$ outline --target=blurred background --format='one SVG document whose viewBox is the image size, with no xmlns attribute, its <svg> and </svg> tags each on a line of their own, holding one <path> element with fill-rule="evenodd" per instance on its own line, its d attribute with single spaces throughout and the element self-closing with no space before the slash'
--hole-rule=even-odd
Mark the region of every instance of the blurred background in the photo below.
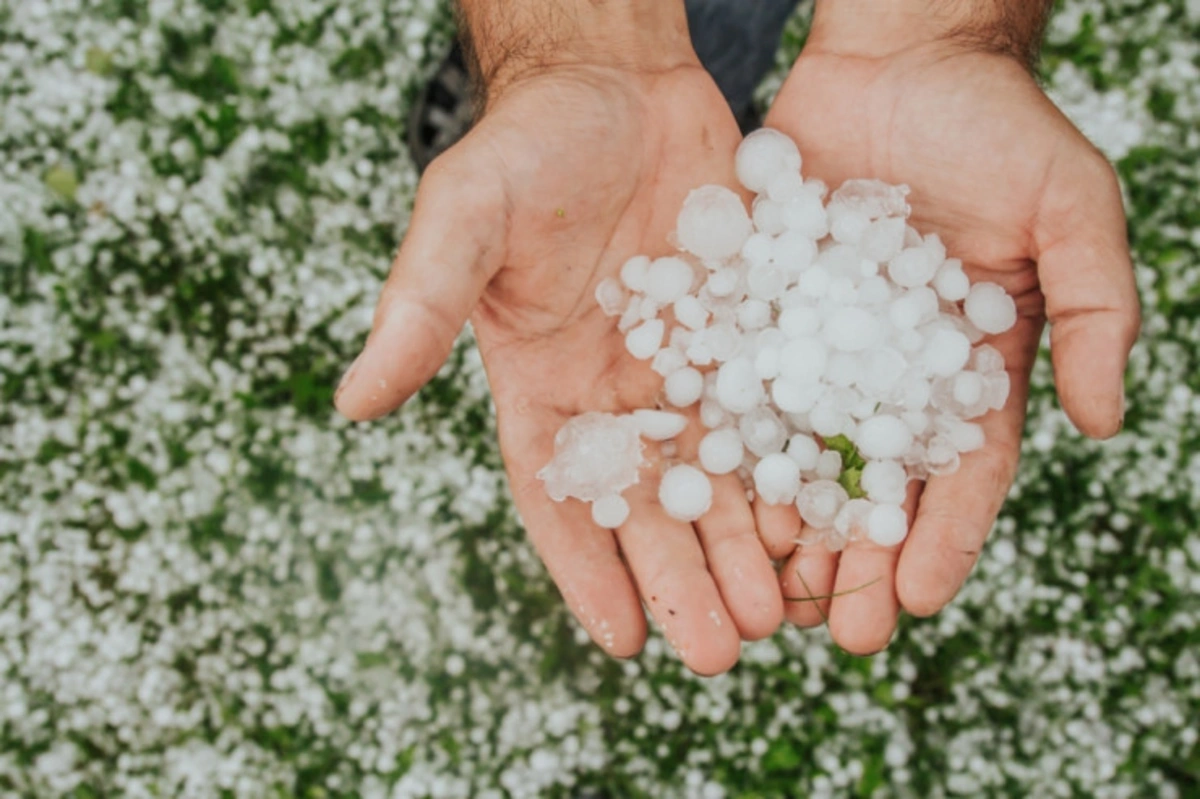
<svg viewBox="0 0 1200 799">
<path fill-rule="evenodd" d="M 380 282 L 406 224 L 417 176 L 404 143 L 410 104 L 451 41 L 450 13 L 436 0 L 0 0 L 0 795 L 43 797 L 638 797 L 1200 797 L 1200 88 L 1200 2 L 1067 0 L 1053 18 L 1042 70 L 1049 92 L 1117 165 L 1126 191 L 1146 332 L 1130 363 L 1126 429 L 1103 445 L 1081 439 L 1055 404 L 1047 360 L 1038 364 L 1021 474 L 973 578 L 953 605 L 932 620 L 906 620 L 889 650 L 866 660 L 839 653 L 824 631 L 789 630 L 749 647 L 734 672 L 708 681 L 686 674 L 658 636 L 631 662 L 608 660 L 573 623 L 514 519 L 502 474 L 485 380 L 469 337 L 419 400 L 381 423 L 351 427 L 332 412 L 332 388 L 363 339 Z M 803 42 L 807 7 L 790 24 L 764 104 Z"/>
</svg>

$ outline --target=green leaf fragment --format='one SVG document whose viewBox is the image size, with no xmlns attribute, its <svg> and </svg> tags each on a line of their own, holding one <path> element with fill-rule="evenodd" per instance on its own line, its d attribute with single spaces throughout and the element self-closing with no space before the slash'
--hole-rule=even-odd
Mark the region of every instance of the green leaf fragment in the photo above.
<svg viewBox="0 0 1200 799">
<path fill-rule="evenodd" d="M 86 51 L 85 58 L 85 68 L 92 73 L 101 76 L 106 76 L 112 72 L 113 64 L 113 55 L 108 51 L 97 46 L 93 46 Z"/>
<path fill-rule="evenodd" d="M 823 439 L 825 445 L 828 450 L 838 452 L 842 459 L 842 471 L 837 481 L 847 492 L 850 498 L 856 499 L 866 497 L 865 493 L 861 487 L 861 477 L 866 461 L 861 455 L 852 441 L 844 435 L 838 435 Z"/>
</svg>

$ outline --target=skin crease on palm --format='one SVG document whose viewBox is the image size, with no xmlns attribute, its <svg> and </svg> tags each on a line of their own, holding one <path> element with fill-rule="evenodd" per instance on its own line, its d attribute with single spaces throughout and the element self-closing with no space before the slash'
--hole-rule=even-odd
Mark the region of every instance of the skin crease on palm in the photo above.
<svg viewBox="0 0 1200 799">
<path fill-rule="evenodd" d="M 574 64 L 535 72 L 491 96 L 484 117 L 462 142 L 431 165 L 418 192 L 410 227 L 379 303 L 365 352 L 354 362 L 336 396 L 338 408 L 352 420 L 376 418 L 398 407 L 437 371 L 469 316 L 473 325 L 497 407 L 499 436 L 516 506 L 538 552 L 571 609 L 598 645 L 617 657 L 639 652 L 647 633 L 643 603 L 688 667 L 706 675 L 732 667 L 741 643 L 774 633 L 786 613 L 784 598 L 847 592 L 830 602 L 785 603 L 788 619 L 806 626 L 828 618 L 834 639 L 851 653 L 876 651 L 892 637 L 900 606 L 915 614 L 932 614 L 954 596 L 972 566 L 1014 475 L 1029 372 L 1046 312 L 1060 322 L 1053 329 L 1054 360 L 1066 412 L 1089 435 L 1110 435 L 1119 425 L 1121 370 L 1138 325 L 1123 219 L 1112 170 L 1053 107 L 1015 60 L 921 47 L 876 58 L 825 52 L 811 40 L 772 109 L 767 123 L 798 139 L 810 175 L 834 185 L 849 177 L 872 177 L 913 186 L 914 225 L 940 234 L 976 279 L 996 280 L 1017 297 L 1022 319 L 996 344 L 1006 356 L 1015 389 L 1005 409 L 984 419 L 988 448 L 967 457 L 955 476 L 934 479 L 909 495 L 917 520 L 909 539 L 897 549 L 854 545 L 840 556 L 807 546 L 796 549 L 800 520 L 794 509 L 749 505 L 739 479 L 716 478 L 713 509 L 694 526 L 668 518 L 655 500 L 662 455 L 649 445 L 640 483 L 626 493 L 631 519 L 615 533 L 597 528 L 583 502 L 552 503 L 535 474 L 553 455 L 553 435 L 570 416 L 590 410 L 625 412 L 655 405 L 662 382 L 643 362 L 633 361 L 612 321 L 595 306 L 594 287 L 633 254 L 670 252 L 668 236 L 689 189 L 711 182 L 735 187 L 732 156 L 741 138 L 731 113 L 710 77 L 687 55 L 671 67 L 652 71 Z M 679 458 L 694 458 L 700 432 L 697 420 L 679 440 Z M 778 577 L 770 559 L 787 558 Z"/>
</svg>

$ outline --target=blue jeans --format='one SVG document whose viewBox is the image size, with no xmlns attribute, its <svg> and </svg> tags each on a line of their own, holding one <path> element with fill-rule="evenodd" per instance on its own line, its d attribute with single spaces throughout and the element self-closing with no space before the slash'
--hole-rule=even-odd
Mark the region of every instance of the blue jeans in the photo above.
<svg viewBox="0 0 1200 799">
<path fill-rule="evenodd" d="M 784 25 L 800 0 L 686 0 L 686 8 L 693 46 L 703 64 L 713 77 L 739 120 L 743 122 L 752 110 L 754 89 L 772 68 Z"/>
</svg>

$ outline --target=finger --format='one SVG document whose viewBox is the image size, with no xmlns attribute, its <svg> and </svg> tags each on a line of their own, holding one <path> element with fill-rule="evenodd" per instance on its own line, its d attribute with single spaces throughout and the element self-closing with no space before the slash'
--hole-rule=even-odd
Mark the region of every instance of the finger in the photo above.
<svg viewBox="0 0 1200 799">
<path fill-rule="evenodd" d="M 897 571 L 897 592 L 904 610 L 916 616 L 929 616 L 939 611 L 955 596 L 971 572 L 1002 505 L 1016 473 L 1028 391 L 1029 371 L 1037 346 L 1040 324 L 1024 317 L 1013 331 L 991 343 L 1005 356 L 1012 387 L 1004 408 L 978 419 L 984 430 L 986 443 L 983 449 L 963 455 L 959 470 L 953 474 L 931 477 L 926 483 L 912 529 L 904 545 Z"/>
<path fill-rule="evenodd" d="M 1127 242 L 1126 225 L 1118 181 L 1110 165 L 1090 148 L 1084 155 L 1062 160 L 1047 185 L 1035 223 L 1038 271 L 1051 329 L 1051 352 L 1057 388 L 1064 410 L 1079 430 L 1092 437 L 1108 437 L 1119 431 L 1124 415 L 1123 377 L 1128 356 L 1140 328 L 1139 306 Z"/>
<path fill-rule="evenodd" d="M 740 636 L 710 572 L 695 531 L 690 524 L 673 519 L 666 514 L 657 500 L 657 480 L 644 479 L 624 493 L 631 506 L 630 519 L 617 531 L 618 540 L 644 600 L 668 640 L 688 667 L 702 675 L 713 675 L 726 671 L 735 664 L 740 654 Z"/>
<path fill-rule="evenodd" d="M 829 596 L 833 593 L 839 553 L 829 551 L 823 544 L 805 543 L 798 545 L 780 573 L 780 584 L 785 600 L 785 612 L 787 620 L 800 627 L 814 627 L 827 622 L 830 604 Z"/>
<path fill-rule="evenodd" d="M 832 601 L 829 610 L 829 625 L 831 634 L 836 643 L 851 654 L 867 655 L 882 651 L 890 641 L 896 629 L 900 606 L 896 593 L 896 567 L 903 544 L 886 547 L 877 545 L 864 536 L 857 540 L 849 542 L 839 557 Z M 911 521 L 921 487 L 916 481 L 909 483 L 905 507 Z"/>
<path fill-rule="evenodd" d="M 729 474 L 711 478 L 713 486 L 713 505 L 710 511 L 694 523 L 702 545 L 708 566 L 727 608 L 743 640 L 757 640 L 773 634 L 781 624 L 783 617 L 783 602 L 774 568 L 755 529 L 755 521 L 741 481 L 736 475 Z"/>
<path fill-rule="evenodd" d="M 758 532 L 768 555 L 775 560 L 786 558 L 796 550 L 797 544 L 801 529 L 801 521 L 795 505 L 791 503 L 771 505 L 756 497 L 752 506 Z"/>
<path fill-rule="evenodd" d="M 436 373 L 453 347 L 456 338 L 483 291 L 503 261 L 505 241 L 505 196 L 496 171 L 475 166 L 469 141 L 465 141 L 431 164 L 420 184 L 410 225 L 380 298 L 366 347 L 344 376 L 335 398 L 336 407 L 351 420 L 373 419 L 400 406 Z"/>
<path fill-rule="evenodd" d="M 614 657 L 629 657 L 640 651 L 645 641 L 647 629 L 644 611 L 632 578 L 620 554 L 614 534 L 593 524 L 589 505 L 575 500 L 554 503 L 546 493 L 544 483 L 536 477 L 537 471 L 553 457 L 553 433 L 564 419 L 543 414 L 517 414 L 500 409 L 499 435 L 502 452 L 511 477 L 515 504 L 531 541 L 570 609 L 595 642 Z"/>
</svg>

